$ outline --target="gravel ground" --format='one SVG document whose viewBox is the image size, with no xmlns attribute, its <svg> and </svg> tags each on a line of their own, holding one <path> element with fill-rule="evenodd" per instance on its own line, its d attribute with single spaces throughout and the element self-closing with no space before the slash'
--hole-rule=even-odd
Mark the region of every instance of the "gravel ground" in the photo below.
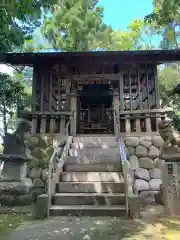
<svg viewBox="0 0 180 240">
<path fill-rule="evenodd" d="M 163 216 L 163 208 L 158 206 L 151 206 L 142 210 L 142 218 L 139 220 L 128 220 L 120 218 L 100 217 L 60 217 L 47 220 L 32 225 L 32 221 L 29 225 L 22 225 L 10 234 L 8 240 L 73 240 L 81 240 L 100 240 L 98 239 L 107 240 L 117 240 L 121 239 L 126 240 L 159 240 L 164 239 L 168 240 L 175 239 L 180 239 L 180 220 L 176 219 L 169 219 Z"/>
</svg>

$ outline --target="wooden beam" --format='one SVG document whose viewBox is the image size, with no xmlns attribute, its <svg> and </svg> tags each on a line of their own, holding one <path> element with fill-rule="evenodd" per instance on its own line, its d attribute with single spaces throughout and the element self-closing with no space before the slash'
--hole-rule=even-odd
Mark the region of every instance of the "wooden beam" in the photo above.
<svg viewBox="0 0 180 240">
<path fill-rule="evenodd" d="M 81 74 L 83 75 L 79 74 L 81 75 L 72 75 L 73 80 L 77 81 L 88 80 L 102 78 L 109 80 L 119 80 L 120 74 Z"/>
<path fill-rule="evenodd" d="M 140 110 L 128 111 L 121 111 L 120 114 L 121 115 L 137 114 L 144 114 L 148 113 L 146 114 L 150 113 L 148 114 L 153 113 L 160 113 L 173 112 L 173 109 L 168 108 L 167 110 L 165 109 L 151 109 L 147 110 L 149 109 L 144 110 Z"/>
</svg>

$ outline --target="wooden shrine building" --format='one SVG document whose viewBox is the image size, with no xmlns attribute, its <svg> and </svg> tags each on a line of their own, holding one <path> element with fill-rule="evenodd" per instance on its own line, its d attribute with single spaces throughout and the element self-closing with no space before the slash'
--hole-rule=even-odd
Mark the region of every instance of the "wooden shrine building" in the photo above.
<svg viewBox="0 0 180 240">
<path fill-rule="evenodd" d="M 153 50 L 147 51 L 90 52 L 32 53 L 6 53 L 0 55 L 0 61 L 4 63 L 9 63 L 13 65 L 29 66 L 33 67 L 33 98 L 32 111 L 22 115 L 26 118 L 31 120 L 33 124 L 32 133 L 64 133 L 67 121 L 71 118 L 71 134 L 93 134 L 116 133 L 118 127 L 121 134 L 127 135 L 138 134 L 151 134 L 157 132 L 157 122 L 161 114 L 160 105 L 160 100 L 157 75 L 157 66 L 162 63 L 180 61 L 180 50 Z"/>
</svg>

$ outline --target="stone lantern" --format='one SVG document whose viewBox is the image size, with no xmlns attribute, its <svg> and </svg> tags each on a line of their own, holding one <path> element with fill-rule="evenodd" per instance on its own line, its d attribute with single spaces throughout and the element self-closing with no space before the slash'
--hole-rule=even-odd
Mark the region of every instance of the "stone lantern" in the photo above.
<svg viewBox="0 0 180 240">
<path fill-rule="evenodd" d="M 27 130 L 21 133 L 17 127 L 17 131 L 13 134 L 6 134 L 3 140 L 4 140 L 4 149 L 3 154 L 0 155 L 0 161 L 4 163 L 3 172 L 1 181 L 17 181 L 26 178 L 27 174 L 27 163 L 28 161 L 27 150 L 25 142 L 25 133 L 29 131 L 24 127 L 26 123 L 22 121 L 19 125 L 21 128 L 25 128 L 22 130 Z"/>
</svg>

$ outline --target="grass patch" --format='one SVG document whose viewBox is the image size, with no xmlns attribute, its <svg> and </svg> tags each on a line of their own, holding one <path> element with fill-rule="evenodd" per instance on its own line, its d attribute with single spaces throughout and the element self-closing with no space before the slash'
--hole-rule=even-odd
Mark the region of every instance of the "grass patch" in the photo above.
<svg viewBox="0 0 180 240">
<path fill-rule="evenodd" d="M 32 220 L 32 217 L 29 216 L 25 214 L 13 214 L 9 215 L 7 214 L 4 214 L 0 215 L 0 240 L 4 240 L 10 232 L 16 228 L 25 221 Z"/>
</svg>

